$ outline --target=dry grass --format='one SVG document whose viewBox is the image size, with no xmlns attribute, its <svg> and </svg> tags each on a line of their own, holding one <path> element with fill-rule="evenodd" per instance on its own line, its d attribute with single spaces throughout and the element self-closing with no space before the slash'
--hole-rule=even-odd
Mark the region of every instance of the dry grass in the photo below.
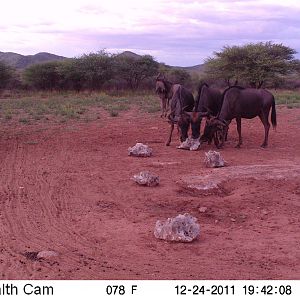
<svg viewBox="0 0 300 300">
<path fill-rule="evenodd" d="M 104 110 L 108 112 L 111 117 L 118 117 L 122 111 L 127 111 L 133 107 L 137 107 L 142 111 L 150 113 L 155 113 L 160 110 L 159 101 L 156 95 L 152 94 L 139 94 L 131 93 L 120 95 L 110 95 L 103 93 L 80 93 L 66 92 L 62 93 L 54 92 L 37 92 L 35 93 L 29 92 L 21 94 L 12 92 L 11 94 L 7 92 L 0 95 L 0 120 L 7 122 L 14 120 L 18 120 L 22 123 L 27 124 L 37 121 L 52 119 L 56 119 L 60 122 L 65 122 L 70 119 L 75 119 L 87 121 L 99 118 L 99 111 Z"/>
<path fill-rule="evenodd" d="M 87 122 L 101 118 L 101 114 L 103 110 L 108 112 L 111 117 L 120 117 L 122 111 L 126 111 L 134 107 L 143 112 L 152 113 L 156 113 L 160 111 L 160 106 L 158 97 L 153 93 L 118 93 L 114 92 L 109 95 L 105 93 L 95 92 L 84 92 L 80 93 L 70 92 L 26 92 L 22 93 L 14 91 L 4 91 L 0 96 L 0 121 L 5 122 L 17 121 L 24 124 L 30 124 L 47 120 L 55 120 L 59 122 L 66 122 L 71 119 L 76 120 L 82 120 Z M 300 108 L 300 91 L 272 91 L 275 97 L 276 104 L 286 105 L 289 108 Z"/>
</svg>

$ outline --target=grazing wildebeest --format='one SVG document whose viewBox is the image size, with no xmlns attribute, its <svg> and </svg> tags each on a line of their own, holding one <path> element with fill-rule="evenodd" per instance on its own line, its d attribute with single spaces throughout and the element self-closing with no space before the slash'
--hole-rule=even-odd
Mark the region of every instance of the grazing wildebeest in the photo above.
<svg viewBox="0 0 300 300">
<path fill-rule="evenodd" d="M 268 120 L 270 110 L 272 107 L 271 114 L 271 122 L 274 129 L 277 124 L 276 117 L 275 100 L 273 95 L 268 91 L 263 89 L 245 88 L 238 86 L 233 86 L 226 89 L 223 94 L 223 102 L 221 110 L 218 116 L 208 120 L 207 125 L 211 136 L 214 135 L 214 138 L 218 139 L 218 143 L 216 143 L 218 147 L 222 147 L 224 143 L 226 133 L 228 126 L 232 119 L 236 119 L 238 135 L 239 135 L 239 141 L 236 147 L 240 147 L 242 145 L 241 126 L 241 118 L 251 119 L 257 116 L 259 117 L 264 126 L 265 132 L 264 140 L 261 147 L 267 147 L 270 124 Z"/>
<path fill-rule="evenodd" d="M 177 124 L 180 131 L 180 139 L 182 143 L 188 136 L 188 131 L 190 123 L 190 119 L 183 113 L 186 111 L 191 112 L 194 107 L 194 98 L 191 92 L 190 92 L 180 84 L 174 84 L 169 81 L 163 76 L 159 74 L 156 80 L 156 92 L 159 96 L 161 100 L 162 106 L 162 116 L 167 114 L 167 109 L 170 108 L 170 112 L 168 115 L 168 119 L 171 125 L 171 128 L 168 140 L 167 139 L 166 145 L 169 146 L 171 141 L 172 135 L 174 128 L 174 124 Z"/>
<path fill-rule="evenodd" d="M 194 111 L 192 115 L 192 120 L 191 124 L 192 132 L 192 136 L 194 139 L 199 138 L 200 134 L 201 121 L 203 116 L 207 116 L 207 114 L 214 116 L 217 116 L 221 109 L 222 105 L 222 93 L 218 89 L 210 88 L 207 83 L 202 83 L 199 87 L 195 102 Z M 204 133 L 201 138 L 201 141 L 205 142 L 206 141 L 211 142 L 210 138 Z"/>
</svg>

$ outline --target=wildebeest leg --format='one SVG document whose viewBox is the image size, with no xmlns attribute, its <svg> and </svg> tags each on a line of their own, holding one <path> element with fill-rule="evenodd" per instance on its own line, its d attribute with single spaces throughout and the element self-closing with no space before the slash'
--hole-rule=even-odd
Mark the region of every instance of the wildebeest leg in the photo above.
<svg viewBox="0 0 300 300">
<path fill-rule="evenodd" d="M 238 133 L 239 137 L 239 141 L 237 145 L 236 144 L 236 148 L 240 148 L 240 147 L 242 144 L 241 128 L 241 118 L 236 118 L 237 128 Z"/>
<path fill-rule="evenodd" d="M 167 99 L 165 98 L 161 98 L 161 117 L 166 117 L 167 111 Z"/>
<path fill-rule="evenodd" d="M 228 129 L 227 127 L 225 134 L 225 141 L 227 141 L 228 137 Z"/>
<path fill-rule="evenodd" d="M 229 124 L 232 122 L 230 121 L 227 123 L 228 127 L 224 130 L 226 130 L 225 135 L 225 141 L 227 141 L 228 136 Z"/>
<path fill-rule="evenodd" d="M 169 128 L 171 128 L 170 132 L 169 137 L 166 143 L 166 146 L 169 146 L 171 142 L 172 135 L 174 128 L 174 123 L 171 123 L 171 127 Z"/>
<path fill-rule="evenodd" d="M 191 122 L 192 138 L 195 139 L 199 138 L 200 136 L 200 131 L 202 118 L 198 118 L 200 119 L 194 121 L 192 118 Z"/>
<path fill-rule="evenodd" d="M 180 141 L 183 142 L 188 138 L 188 132 L 190 123 L 189 120 L 184 120 L 186 121 L 179 125 L 180 131 Z"/>
<path fill-rule="evenodd" d="M 262 112 L 259 116 L 260 119 L 264 126 L 265 131 L 265 135 L 263 144 L 260 146 L 264 148 L 267 147 L 268 143 L 268 139 L 270 124 L 268 120 L 268 113 Z"/>
</svg>

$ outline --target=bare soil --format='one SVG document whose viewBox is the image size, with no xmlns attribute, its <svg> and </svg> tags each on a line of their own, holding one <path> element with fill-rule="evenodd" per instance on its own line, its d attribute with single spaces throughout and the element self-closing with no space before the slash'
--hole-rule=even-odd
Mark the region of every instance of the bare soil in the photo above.
<svg viewBox="0 0 300 300">
<path fill-rule="evenodd" d="M 215 148 L 204 143 L 198 151 L 177 150 L 178 136 L 174 135 L 172 145 L 166 148 L 165 143 L 169 130 L 168 124 L 156 114 L 142 114 L 132 110 L 113 117 L 103 114 L 99 120 L 87 123 L 75 121 L 59 124 L 52 122 L 27 125 L 18 123 L 2 124 L 0 132 L 0 278 L 7 279 L 300 279 L 300 180 L 299 176 L 300 160 L 300 110 L 277 107 L 278 124 L 277 131 L 270 130 L 269 147 L 265 149 L 260 148 L 263 138 L 263 127 L 258 118 L 242 121 L 243 146 L 239 149 L 234 148 L 237 141 L 235 122 L 231 124 L 228 141 L 220 152 L 229 165 L 222 169 L 209 169 L 204 166 L 204 152 Z M 153 233 L 156 221 L 176 216 L 183 213 L 188 213 L 197 218 L 201 228 L 200 238 L 191 243 L 168 242 L 156 239 Z M 160 185 L 156 187 L 139 186 L 129 178 L 143 170 L 148 170 L 160 176 Z M 141 142 L 153 148 L 154 155 L 149 158 L 128 157 L 127 148 Z M 204 192 L 189 186 L 189 182 L 201 181 L 201 177 L 222 179 L 217 189 Z M 43 258 L 38 258 L 39 251 L 55 251 L 59 255 Z"/>
</svg>

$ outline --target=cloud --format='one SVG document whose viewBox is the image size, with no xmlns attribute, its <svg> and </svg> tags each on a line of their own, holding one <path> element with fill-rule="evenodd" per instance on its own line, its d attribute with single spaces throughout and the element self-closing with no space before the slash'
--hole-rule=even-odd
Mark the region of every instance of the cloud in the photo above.
<svg viewBox="0 0 300 300">
<path fill-rule="evenodd" d="M 219 50 L 225 45 L 240 45 L 248 42 L 267 41 L 281 42 L 300 51 L 300 43 L 296 38 L 300 33 L 300 2 L 295 0 L 287 0 L 281 2 L 269 0 L 253 1 L 248 0 L 244 1 L 225 0 L 221 1 L 163 0 L 135 0 L 119 1 L 73 0 L 72 3 L 57 0 L 47 1 L 40 1 L 32 0 L 22 1 L 10 0 L 4 8 L 0 22 L 0 51 L 12 51 L 24 54 L 31 54 L 41 51 L 47 51 L 66 56 L 76 56 L 105 48 L 116 51 L 131 50 L 141 54 L 150 53 L 158 60 L 175 65 L 192 65 L 200 63 L 214 52 Z"/>
</svg>

